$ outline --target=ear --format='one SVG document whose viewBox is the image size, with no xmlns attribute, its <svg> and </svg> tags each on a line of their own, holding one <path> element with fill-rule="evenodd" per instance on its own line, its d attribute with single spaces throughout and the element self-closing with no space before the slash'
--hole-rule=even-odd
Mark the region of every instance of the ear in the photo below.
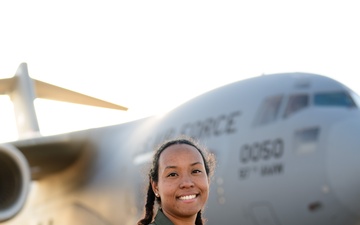
<svg viewBox="0 0 360 225">
<path fill-rule="evenodd" d="M 151 181 L 152 191 L 153 189 L 155 196 L 157 192 L 158 194 L 159 192 L 158 187 L 158 183 L 153 181 L 152 179 Z"/>
</svg>

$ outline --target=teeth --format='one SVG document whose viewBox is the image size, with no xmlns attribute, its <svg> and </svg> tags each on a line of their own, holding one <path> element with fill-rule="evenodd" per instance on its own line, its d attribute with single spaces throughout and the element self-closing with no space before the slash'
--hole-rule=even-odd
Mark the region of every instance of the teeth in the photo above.
<svg viewBox="0 0 360 225">
<path fill-rule="evenodd" d="M 188 200 L 193 199 L 197 196 L 195 195 L 190 195 L 186 196 L 182 196 L 178 199 L 184 200 Z"/>
</svg>

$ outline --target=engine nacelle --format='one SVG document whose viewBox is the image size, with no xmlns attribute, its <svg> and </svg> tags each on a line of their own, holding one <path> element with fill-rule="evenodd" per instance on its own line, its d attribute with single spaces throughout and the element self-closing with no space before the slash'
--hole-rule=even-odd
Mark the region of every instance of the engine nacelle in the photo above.
<svg viewBox="0 0 360 225">
<path fill-rule="evenodd" d="M 0 222 L 10 219 L 16 215 L 22 208 L 25 204 L 30 187 L 31 178 L 29 166 L 26 159 L 23 155 L 18 149 L 11 145 L 7 144 L 1 144 L 0 147 Z"/>
</svg>

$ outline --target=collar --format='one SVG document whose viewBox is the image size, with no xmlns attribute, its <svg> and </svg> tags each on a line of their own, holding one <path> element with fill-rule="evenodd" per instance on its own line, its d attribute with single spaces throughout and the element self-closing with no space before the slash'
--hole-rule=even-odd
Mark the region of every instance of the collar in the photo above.
<svg viewBox="0 0 360 225">
<path fill-rule="evenodd" d="M 159 209 L 155 217 L 155 221 L 154 224 L 159 225 L 174 225 L 165 215 L 162 211 L 163 210 Z"/>
</svg>

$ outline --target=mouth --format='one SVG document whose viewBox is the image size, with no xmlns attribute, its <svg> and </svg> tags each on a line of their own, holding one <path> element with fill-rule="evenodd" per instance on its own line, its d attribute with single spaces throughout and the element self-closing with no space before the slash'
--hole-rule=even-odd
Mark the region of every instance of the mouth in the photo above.
<svg viewBox="0 0 360 225">
<path fill-rule="evenodd" d="M 198 195 L 194 194 L 190 195 L 186 195 L 178 197 L 178 199 L 183 200 L 191 200 L 195 199 Z"/>
</svg>

